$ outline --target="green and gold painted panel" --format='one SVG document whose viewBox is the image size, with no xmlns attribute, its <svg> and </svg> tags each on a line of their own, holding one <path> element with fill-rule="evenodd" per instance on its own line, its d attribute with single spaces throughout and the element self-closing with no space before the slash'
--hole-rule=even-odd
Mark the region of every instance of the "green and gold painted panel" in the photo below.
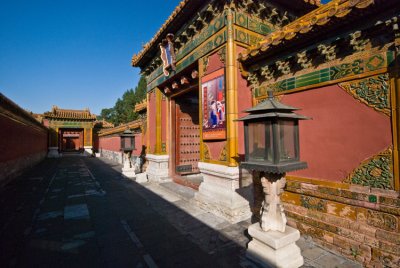
<svg viewBox="0 0 400 268">
<path fill-rule="evenodd" d="M 264 39 L 263 37 L 253 34 L 244 31 L 240 29 L 235 29 L 235 38 L 234 36 L 235 41 L 236 41 L 249 45 L 255 45 L 260 41 Z"/>
<path fill-rule="evenodd" d="M 344 78 L 358 75 L 378 70 L 389 66 L 394 60 L 394 51 L 388 51 L 364 58 L 356 59 L 348 63 L 344 63 L 301 75 L 282 80 L 272 84 L 265 84 L 255 89 L 254 94 L 255 98 L 265 98 L 267 95 L 267 90 L 272 89 L 278 93 L 296 89 L 298 88 L 315 85 L 325 82 L 338 80 Z"/>
<path fill-rule="evenodd" d="M 250 17 L 250 15 L 244 13 L 236 12 L 235 11 L 234 19 L 234 23 L 237 25 L 262 35 L 267 35 L 272 32 L 274 31 L 273 26 L 265 23 L 255 18 Z"/>
<path fill-rule="evenodd" d="M 372 108 L 389 116 L 391 115 L 390 93 L 389 82 L 389 74 L 385 73 L 358 80 L 341 83 L 338 85 L 342 88 L 356 99 Z"/>
<path fill-rule="evenodd" d="M 178 73 L 193 63 L 206 54 L 217 48 L 225 43 L 227 38 L 227 34 L 225 30 L 213 36 L 214 37 L 205 42 L 199 47 L 191 54 L 187 57 L 177 64 L 176 71 L 171 73 L 172 76 Z M 148 91 L 156 87 L 171 77 L 162 76 L 157 79 L 149 83 L 147 87 Z"/>
<path fill-rule="evenodd" d="M 368 159 L 361 163 L 359 167 L 354 170 L 344 181 L 351 184 L 356 184 L 376 188 L 389 189 L 393 189 L 393 149 L 389 148 L 384 151 Z"/>
<path fill-rule="evenodd" d="M 66 121 L 54 120 L 50 120 L 49 125 L 52 128 L 93 128 L 93 122 L 89 122 L 73 121 Z"/>
<path fill-rule="evenodd" d="M 194 50 L 196 48 L 202 44 L 213 35 L 223 28 L 226 25 L 224 16 L 220 16 L 213 20 L 208 27 L 201 31 L 201 33 L 196 36 L 195 37 L 195 38 L 188 42 L 183 48 L 178 51 L 177 57 L 176 57 L 178 62 L 180 60 Z"/>
</svg>

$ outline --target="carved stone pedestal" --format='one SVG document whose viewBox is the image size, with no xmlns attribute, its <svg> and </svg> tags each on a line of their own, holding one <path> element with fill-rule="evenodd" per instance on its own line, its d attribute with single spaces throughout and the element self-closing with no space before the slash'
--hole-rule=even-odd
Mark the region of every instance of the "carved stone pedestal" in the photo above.
<svg viewBox="0 0 400 268">
<path fill-rule="evenodd" d="M 250 259 L 260 264 L 265 267 L 297 268 L 305 264 L 300 249 L 295 243 L 300 237 L 299 231 L 291 227 L 286 225 L 287 220 L 280 200 L 280 196 L 286 184 L 285 174 L 275 174 L 267 173 L 261 178 L 261 182 L 265 196 L 261 212 L 261 222 L 250 226 L 248 230 L 249 235 L 252 237 L 252 241 L 248 244 L 248 248 L 245 255 Z"/>
<path fill-rule="evenodd" d="M 248 244 L 248 248 L 246 252 L 246 257 L 256 262 L 264 267 L 295 268 L 302 266 L 304 262 L 300 249 L 295 243 L 300 237 L 300 233 L 297 229 L 287 226 L 285 232 L 271 231 L 266 232 L 262 230 L 259 223 L 255 223 L 249 227 L 248 232 L 252 239 L 252 241 Z"/>
<path fill-rule="evenodd" d="M 148 178 L 149 182 L 161 182 L 170 180 L 169 177 L 169 165 L 168 167 L 169 156 L 167 155 L 157 155 L 147 154 L 146 157 L 147 162 L 148 160 L 148 165 L 146 171 Z"/>
<path fill-rule="evenodd" d="M 130 159 L 131 153 L 129 152 L 125 152 L 124 155 L 124 165 L 122 169 L 122 173 L 125 177 L 132 178 L 136 178 L 135 169 L 135 168 L 132 164 Z"/>
<path fill-rule="evenodd" d="M 134 180 L 138 183 L 143 183 L 148 182 L 147 174 L 145 173 L 139 173 L 137 174 L 136 175 L 136 180 Z"/>
<path fill-rule="evenodd" d="M 199 206 L 207 211 L 222 217 L 233 223 L 239 222 L 247 219 L 251 217 L 251 213 L 249 201 L 247 200 L 236 191 L 239 189 L 239 168 L 235 167 L 229 167 L 221 165 L 199 162 L 198 166 L 204 179 L 199 188 L 199 190 L 195 195 L 194 202 Z"/>
</svg>

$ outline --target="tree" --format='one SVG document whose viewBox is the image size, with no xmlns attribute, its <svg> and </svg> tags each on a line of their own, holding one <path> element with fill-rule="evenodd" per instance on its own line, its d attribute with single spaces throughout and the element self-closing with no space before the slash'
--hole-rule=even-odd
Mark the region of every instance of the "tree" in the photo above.
<svg viewBox="0 0 400 268">
<path fill-rule="evenodd" d="M 100 120 L 103 119 L 114 124 L 115 126 L 132 121 L 138 118 L 138 114 L 134 112 L 134 108 L 136 104 L 140 103 L 146 98 L 147 88 L 147 84 L 146 80 L 144 76 L 142 76 L 139 81 L 137 86 L 136 86 L 135 90 L 131 89 L 124 92 L 122 98 L 118 98 L 113 108 L 106 108 L 102 109 L 99 118 Z"/>
</svg>

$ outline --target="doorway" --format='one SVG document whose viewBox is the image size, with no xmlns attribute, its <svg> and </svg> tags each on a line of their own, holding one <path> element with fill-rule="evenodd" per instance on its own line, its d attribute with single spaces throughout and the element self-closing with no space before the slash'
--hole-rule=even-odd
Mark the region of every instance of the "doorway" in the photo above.
<svg viewBox="0 0 400 268">
<path fill-rule="evenodd" d="M 60 147 L 62 152 L 79 152 L 83 151 L 83 139 L 84 133 L 83 129 L 61 129 L 60 132 Z"/>
<path fill-rule="evenodd" d="M 175 98 L 175 173 L 180 176 L 200 173 L 199 172 L 198 163 L 200 160 L 200 136 L 199 113 L 199 98 L 197 90 L 192 90 L 185 94 Z"/>
</svg>

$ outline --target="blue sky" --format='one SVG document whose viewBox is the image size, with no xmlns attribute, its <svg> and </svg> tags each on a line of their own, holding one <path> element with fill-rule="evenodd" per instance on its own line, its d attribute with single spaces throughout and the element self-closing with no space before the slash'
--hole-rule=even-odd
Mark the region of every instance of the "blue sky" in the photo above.
<svg viewBox="0 0 400 268">
<path fill-rule="evenodd" d="M 52 105 L 72 109 L 90 108 L 93 113 L 99 114 L 102 108 L 112 107 L 117 99 L 128 89 L 136 87 L 139 77 L 139 70 L 130 66 L 131 56 L 140 51 L 143 44 L 150 40 L 181 0 L 150 0 L 144 1 L 128 0 L 0 0 L 0 92 L 25 109 L 38 113 L 42 113 L 51 109 Z"/>
<path fill-rule="evenodd" d="M 89 107 L 91 111 L 98 114 L 102 108 L 112 107 L 117 99 L 127 90 L 136 86 L 139 78 L 139 70 L 130 66 L 131 56 L 140 51 L 143 44 L 150 40 L 178 4 L 179 0 L 151 0 L 146 1 L 124 0 L 93 0 L 0 0 L 0 92 L 24 108 L 40 114 L 50 110 L 53 104 L 63 108 L 78 109 Z"/>
</svg>

